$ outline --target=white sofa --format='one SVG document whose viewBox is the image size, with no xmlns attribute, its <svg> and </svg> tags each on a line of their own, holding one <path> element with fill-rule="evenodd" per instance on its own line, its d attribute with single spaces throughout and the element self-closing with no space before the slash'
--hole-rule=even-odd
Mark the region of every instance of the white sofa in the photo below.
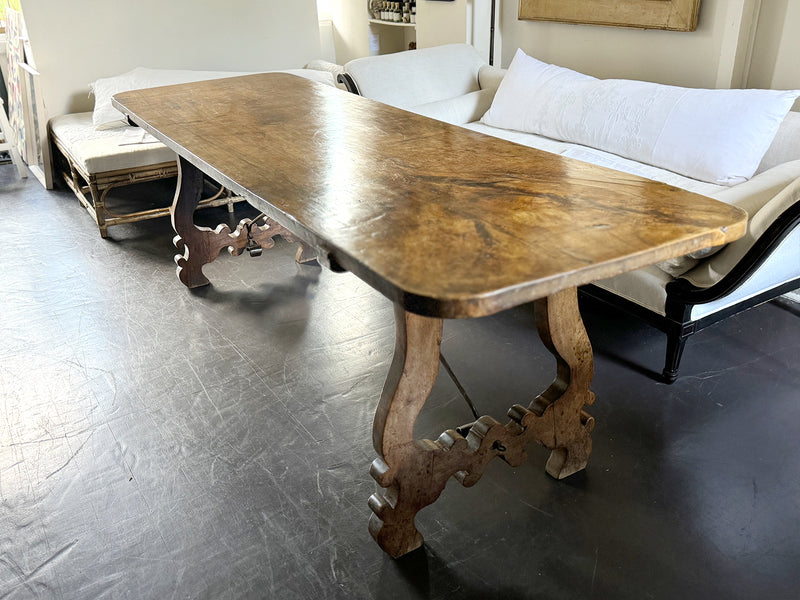
<svg viewBox="0 0 800 600">
<path fill-rule="evenodd" d="M 791 112 L 777 118 L 773 132 L 760 149 L 749 149 L 757 153 L 755 173 L 723 183 L 704 181 L 613 153 L 551 137 L 488 125 L 480 120 L 488 112 L 507 71 L 489 66 L 471 46 L 458 44 L 353 60 L 345 65 L 341 79 L 352 92 L 414 112 L 528 146 L 631 173 L 700 193 L 743 208 L 749 215 L 747 236 L 712 253 L 705 252 L 627 273 L 583 288 L 583 292 L 632 312 L 667 333 L 667 354 L 662 376 L 667 382 L 675 381 L 685 341 L 692 334 L 721 319 L 774 298 L 800 286 L 800 113 Z M 736 161 L 744 150 L 723 147 L 721 151 Z M 528 98 L 519 98 L 519 111 L 525 111 Z M 641 141 L 633 136 L 631 144 Z M 679 154 L 676 160 L 688 160 Z"/>
</svg>

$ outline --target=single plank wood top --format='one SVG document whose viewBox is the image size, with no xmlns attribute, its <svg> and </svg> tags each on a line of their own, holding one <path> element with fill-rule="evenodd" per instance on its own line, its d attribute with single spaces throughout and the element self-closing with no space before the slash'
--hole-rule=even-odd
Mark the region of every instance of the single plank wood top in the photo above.
<svg viewBox="0 0 800 600">
<path fill-rule="evenodd" d="M 485 316 L 566 289 L 739 238 L 745 233 L 746 214 L 737 208 L 657 182 L 518 145 L 394 108 L 289 74 L 271 73 L 125 92 L 114 97 L 115 106 L 187 160 L 248 201 L 317 250 L 323 260 L 349 270 L 412 313 L 444 318 Z"/>
</svg>

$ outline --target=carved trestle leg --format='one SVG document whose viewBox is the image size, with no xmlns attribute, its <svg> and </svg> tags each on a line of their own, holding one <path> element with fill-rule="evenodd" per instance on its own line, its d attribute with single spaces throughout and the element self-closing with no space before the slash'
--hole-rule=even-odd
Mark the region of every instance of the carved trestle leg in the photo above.
<svg viewBox="0 0 800 600">
<path fill-rule="evenodd" d="M 193 216 L 200 199 L 203 186 L 203 174 L 199 169 L 182 157 L 178 159 L 178 183 L 176 193 L 170 211 L 173 228 L 177 234 L 172 241 L 181 254 L 176 255 L 177 274 L 181 282 L 189 288 L 193 288 L 207 285 L 209 281 L 202 272 L 202 267 L 216 259 L 222 249 L 227 248 L 231 254 L 238 255 L 254 241 L 258 247 L 269 248 L 274 246 L 274 237 L 280 235 L 289 242 L 301 244 L 296 257 L 298 262 L 307 262 L 316 259 L 314 251 L 303 242 L 297 239 L 286 229 L 271 219 L 267 218 L 264 225 L 256 225 L 249 219 L 243 219 L 232 233 L 227 224 L 220 224 L 214 229 L 195 226 Z"/>
<path fill-rule="evenodd" d="M 537 440 L 552 451 L 546 465 L 546 472 L 559 480 L 585 468 L 591 453 L 592 443 L 590 434 L 594 426 L 594 419 L 583 410 L 584 405 L 591 405 L 595 398 L 590 386 L 593 375 L 593 356 L 591 347 L 578 307 L 577 288 L 570 288 L 535 302 L 535 316 L 538 334 L 547 348 L 556 359 L 557 367 L 556 378 L 546 391 L 536 398 L 529 408 L 537 415 L 540 408 L 543 415 L 551 410 L 553 417 L 553 440 Z M 529 415 L 524 415 L 522 421 L 529 419 Z M 516 418 L 510 411 L 509 416 Z"/>
<path fill-rule="evenodd" d="M 373 512 L 369 524 L 370 532 L 382 549 L 393 557 L 399 557 L 421 546 L 424 540 L 413 522 L 417 512 L 437 499 L 452 475 L 464 486 L 475 485 L 492 458 L 498 456 L 514 467 L 522 464 L 527 457 L 525 446 L 535 441 L 552 451 L 545 470 L 555 478 L 564 478 L 584 468 L 591 451 L 591 431 L 595 422 L 582 408 L 595 400 L 589 388 L 593 370 L 591 347 L 578 311 L 576 288 L 571 288 L 535 303 L 537 330 L 557 362 L 556 380 L 526 408 L 517 404 L 507 412 L 511 420 L 505 426 L 490 416 L 483 416 L 460 433 L 453 429 L 443 432 L 436 441 L 413 438 L 414 424 L 437 378 L 443 321 L 409 313 L 396 305 L 396 343 L 394 357 L 374 420 L 373 443 L 379 457 L 372 464 L 370 473 L 384 490 L 372 495 L 368 503 Z"/>
</svg>

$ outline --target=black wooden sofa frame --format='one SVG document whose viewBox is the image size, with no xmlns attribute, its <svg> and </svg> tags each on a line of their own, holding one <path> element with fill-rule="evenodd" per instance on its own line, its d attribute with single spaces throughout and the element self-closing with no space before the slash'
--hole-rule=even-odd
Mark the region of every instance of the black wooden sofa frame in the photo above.
<svg viewBox="0 0 800 600">
<path fill-rule="evenodd" d="M 665 364 L 661 374 L 664 382 L 672 383 L 677 379 L 679 367 L 686 341 L 692 335 L 730 316 L 773 300 L 786 293 L 800 287 L 800 277 L 796 278 L 695 321 L 690 318 L 692 307 L 718 300 L 731 293 L 753 275 L 785 238 L 800 225 L 800 201 L 788 208 L 773 222 L 729 273 L 713 286 L 702 288 L 695 286 L 685 279 L 678 278 L 666 286 L 667 297 L 664 317 L 633 302 L 594 285 L 582 286 L 581 293 L 622 310 L 640 319 L 666 333 L 667 337 Z"/>
</svg>

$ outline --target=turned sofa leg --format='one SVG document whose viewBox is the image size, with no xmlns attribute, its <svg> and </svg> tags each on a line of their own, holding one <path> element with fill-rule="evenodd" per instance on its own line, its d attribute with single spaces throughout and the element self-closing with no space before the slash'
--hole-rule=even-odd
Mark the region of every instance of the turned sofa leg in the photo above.
<svg viewBox="0 0 800 600">
<path fill-rule="evenodd" d="M 668 333 L 667 337 L 666 356 L 664 368 L 662 372 L 663 380 L 667 383 L 671 384 L 677 379 L 679 366 L 688 335 L 677 333 Z"/>
</svg>

